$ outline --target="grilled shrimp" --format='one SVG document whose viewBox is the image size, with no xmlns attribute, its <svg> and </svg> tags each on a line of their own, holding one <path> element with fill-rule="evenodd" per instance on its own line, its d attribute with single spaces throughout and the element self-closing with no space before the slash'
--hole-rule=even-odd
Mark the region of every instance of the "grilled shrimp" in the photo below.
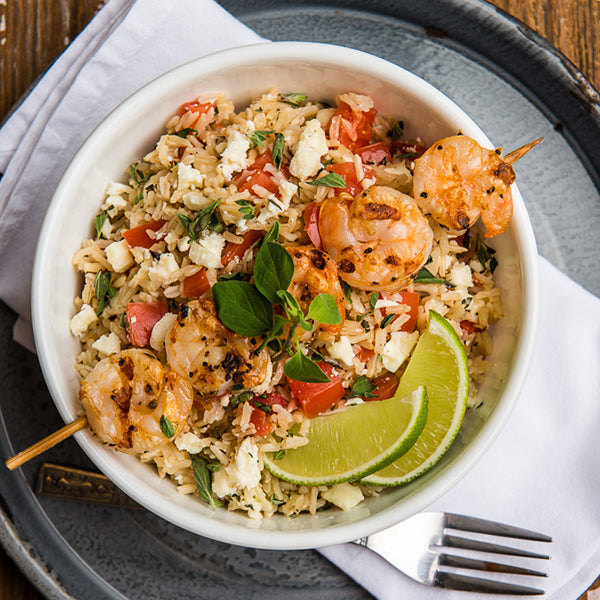
<svg viewBox="0 0 600 600">
<path fill-rule="evenodd" d="M 466 229 L 472 226 L 480 216 L 486 229 L 485 236 L 489 238 L 504 232 L 510 223 L 513 207 L 511 185 L 515 180 L 515 173 L 511 165 L 542 139 L 534 141 L 504 157 L 499 149 L 491 150 L 482 147 L 470 137 L 459 135 L 445 138 L 432 145 L 422 156 L 414 161 L 413 194 L 420 207 L 442 225 L 454 230 Z"/>
<path fill-rule="evenodd" d="M 213 299 L 199 299 L 182 305 L 176 322 L 166 336 L 165 345 L 167 360 L 172 369 L 189 380 L 194 388 L 202 395 L 212 394 L 229 388 L 233 383 L 240 382 L 247 388 L 253 388 L 263 383 L 268 376 L 271 365 L 266 351 L 255 354 L 260 341 L 245 337 L 230 330 L 218 319 L 216 308 Z"/>
<path fill-rule="evenodd" d="M 181 433 L 192 408 L 193 392 L 191 385 L 181 376 L 165 367 L 150 351 L 135 348 L 122 351 L 101 360 L 81 384 L 79 396 L 84 407 L 90 427 L 102 441 L 115 446 L 119 449 L 136 453 L 155 449 L 168 441 L 160 426 L 161 417 L 167 417 L 173 425 L 175 435 Z"/>
<path fill-rule="evenodd" d="M 342 319 L 340 324 L 334 325 L 321 324 L 322 328 L 333 333 L 341 331 L 345 316 L 344 294 L 339 279 L 338 269 L 335 263 L 327 254 L 312 246 L 287 246 L 286 248 L 292 257 L 295 269 L 294 274 L 289 290 L 299 303 L 302 310 L 306 313 L 311 302 L 318 294 L 323 293 L 331 294 L 335 300 Z"/>
<path fill-rule="evenodd" d="M 348 206 L 349 195 L 343 195 L 326 199 L 321 206 L 319 216 L 319 229 L 324 249 L 336 262 L 342 279 L 351 286 L 364 290 L 383 291 L 397 291 L 403 289 L 417 273 L 429 256 L 432 247 L 433 233 L 427 220 L 412 197 L 386 186 L 374 186 L 360 193 Z"/>
</svg>

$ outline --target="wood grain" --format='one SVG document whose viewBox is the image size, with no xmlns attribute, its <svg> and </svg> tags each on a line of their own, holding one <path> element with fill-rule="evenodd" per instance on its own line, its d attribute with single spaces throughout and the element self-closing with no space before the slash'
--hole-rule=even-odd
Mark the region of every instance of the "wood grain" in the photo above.
<svg viewBox="0 0 600 600">
<path fill-rule="evenodd" d="M 101 0 L 0 0 L 0 118 L 0 122 L 24 93 L 52 63 L 85 26 L 105 2 Z M 600 0 L 492 0 L 492 4 L 519 19 L 554 45 L 583 72 L 596 88 L 600 90 Z M 42 600 L 42 596 L 21 574 L 0 548 L 0 600 Z M 600 600 L 600 578 L 580 600 Z"/>
</svg>

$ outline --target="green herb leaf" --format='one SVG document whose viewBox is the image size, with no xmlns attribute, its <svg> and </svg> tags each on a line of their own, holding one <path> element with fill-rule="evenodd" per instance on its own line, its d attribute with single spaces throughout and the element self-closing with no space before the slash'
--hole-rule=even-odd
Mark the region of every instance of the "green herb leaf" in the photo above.
<svg viewBox="0 0 600 600">
<path fill-rule="evenodd" d="M 396 159 L 406 159 L 410 160 L 418 158 L 422 155 L 421 154 L 414 152 L 410 152 L 412 153 L 408 153 L 400 154 L 395 156 Z"/>
<path fill-rule="evenodd" d="M 298 349 L 294 356 L 287 362 L 284 368 L 284 374 L 291 379 L 312 383 L 326 383 L 330 381 L 329 377 L 325 374 L 318 364 L 306 356 Z"/>
<path fill-rule="evenodd" d="M 188 127 L 175 132 L 171 135 L 175 135 L 182 138 L 187 138 L 187 136 L 191 134 L 195 136 L 197 136 L 199 132 L 195 129 L 191 128 Z"/>
<path fill-rule="evenodd" d="M 99 239 L 101 235 L 102 229 L 107 219 L 108 215 L 106 211 L 103 211 L 103 212 L 97 215 L 96 214 L 95 221 L 96 239 Z"/>
<path fill-rule="evenodd" d="M 258 146 L 263 147 L 266 137 L 275 132 L 272 130 L 256 130 L 251 133 L 248 136 L 253 148 Z"/>
<path fill-rule="evenodd" d="M 218 275 L 218 281 L 238 280 L 239 281 L 248 281 L 251 277 L 251 273 L 237 272 L 226 274 Z"/>
<path fill-rule="evenodd" d="M 191 240 L 197 240 L 205 229 L 209 229 L 217 233 L 224 231 L 225 227 L 217 209 L 220 203 L 219 199 L 197 213 L 193 219 L 182 213 L 177 213 L 177 216 Z"/>
<path fill-rule="evenodd" d="M 365 375 L 360 375 L 356 380 L 353 385 L 351 389 L 352 394 L 358 396 L 365 398 L 374 398 L 379 396 L 371 392 L 376 389 L 376 385 L 371 382 Z"/>
<path fill-rule="evenodd" d="M 197 491 L 200 498 L 207 502 L 211 509 L 215 510 L 217 507 L 222 505 L 221 501 L 214 497 L 212 490 L 212 483 L 207 461 L 198 455 L 191 455 L 193 473 Z"/>
<path fill-rule="evenodd" d="M 144 184 L 150 177 L 152 173 L 144 174 L 141 170 L 137 168 L 138 163 L 133 163 L 129 168 L 129 174 L 132 180 L 136 183 L 140 185 Z"/>
<path fill-rule="evenodd" d="M 339 188 L 342 189 L 346 187 L 346 181 L 339 174 L 335 173 L 328 173 L 328 174 L 315 180 L 306 183 L 313 185 L 319 185 L 327 187 Z"/>
<path fill-rule="evenodd" d="M 283 101 L 294 106 L 299 106 L 307 99 L 306 95 L 298 93 L 289 93 L 282 96 Z"/>
<path fill-rule="evenodd" d="M 282 499 L 278 499 L 273 493 L 270 498 L 270 502 L 275 505 L 278 506 L 285 503 L 286 502 Z M 275 460 L 280 460 L 285 454 L 285 450 L 280 450 L 273 454 L 274 461 Z M 278 455 L 280 452 L 284 452 L 283 456 Z"/>
<path fill-rule="evenodd" d="M 489 246 L 478 236 L 476 240 L 476 245 L 475 252 L 479 261 L 481 265 L 484 269 L 489 268 L 491 273 L 493 273 L 497 266 L 498 262 L 494 255 L 495 255 L 495 249 Z"/>
<path fill-rule="evenodd" d="M 395 319 L 397 315 L 393 314 L 387 314 L 382 320 L 380 324 L 380 328 L 383 329 L 388 325 Z"/>
<path fill-rule="evenodd" d="M 162 432 L 164 436 L 170 439 L 175 435 L 175 429 L 169 417 L 163 414 L 160 418 L 159 425 Z"/>
<path fill-rule="evenodd" d="M 431 284 L 436 284 L 445 283 L 445 280 L 441 278 L 433 276 L 433 275 L 427 268 L 423 267 L 419 271 L 414 281 L 418 283 Z"/>
<path fill-rule="evenodd" d="M 352 287 L 344 281 L 340 279 L 340 282 L 343 290 L 344 296 L 347 302 L 350 303 L 353 301 L 351 299 Z"/>
<path fill-rule="evenodd" d="M 263 243 L 272 242 L 276 242 L 279 235 L 279 222 L 275 221 L 272 226 L 264 237 L 263 239 Z"/>
<path fill-rule="evenodd" d="M 279 290 L 287 290 L 291 283 L 294 272 L 294 265 L 292 257 L 283 246 L 276 242 L 270 242 L 263 243 L 256 256 L 254 268 L 254 274 L 255 284 L 258 290 L 271 302 L 277 304 L 281 304 L 281 300 L 278 294 Z"/>
<path fill-rule="evenodd" d="M 280 460 L 284 458 L 286 453 L 284 449 L 280 449 L 273 453 L 273 460 Z M 284 501 L 278 501 L 278 503 L 282 503 Z"/>
<path fill-rule="evenodd" d="M 245 391 L 236 396 L 231 398 L 229 402 L 229 407 L 234 409 L 238 407 L 242 403 L 246 402 L 253 399 L 254 393 L 250 391 Z"/>
<path fill-rule="evenodd" d="M 272 411 L 272 407 L 271 406 L 256 399 L 254 399 L 252 403 L 258 409 L 268 414 Z"/>
<path fill-rule="evenodd" d="M 260 353 L 270 342 L 279 337 L 283 335 L 285 328 L 289 323 L 288 320 L 279 315 L 275 315 L 274 322 L 273 326 L 261 344 L 255 352 Z M 282 345 L 278 344 L 279 349 Z"/>
<path fill-rule="evenodd" d="M 341 323 L 341 315 L 334 297 L 330 294 L 324 293 L 320 293 L 314 298 L 310 304 L 306 317 L 320 323 L 335 325 Z"/>
<path fill-rule="evenodd" d="M 369 298 L 369 306 L 371 314 L 375 309 L 375 306 L 379 298 L 379 294 L 376 292 L 372 292 Z"/>
<path fill-rule="evenodd" d="M 311 331 L 315 327 L 307 321 L 301 308 L 296 298 L 287 290 L 280 290 L 276 293 L 280 299 L 288 317 L 295 323 L 301 326 L 305 331 Z"/>
<path fill-rule="evenodd" d="M 388 136 L 395 141 L 401 139 L 404 133 L 404 123 L 401 119 L 394 124 L 394 125 L 388 132 Z"/>
<path fill-rule="evenodd" d="M 103 270 L 97 272 L 94 282 L 94 287 L 97 303 L 96 314 L 99 315 L 103 312 L 108 297 L 114 297 L 118 291 L 111 285 L 112 273 L 108 271 L 101 271 Z"/>
<path fill-rule="evenodd" d="M 276 133 L 274 142 L 272 152 L 273 163 L 278 170 L 280 169 L 284 148 L 284 135 L 281 133 Z"/>
<path fill-rule="evenodd" d="M 219 281 L 213 285 L 212 290 L 219 318 L 225 326 L 242 335 L 249 337 L 264 335 L 273 327 L 273 309 L 271 304 L 257 289 L 253 284 L 244 281 L 230 280 L 228 281 Z"/>
<path fill-rule="evenodd" d="M 240 207 L 239 211 L 242 215 L 245 220 L 249 220 L 255 217 L 256 213 L 256 207 L 252 201 L 243 199 L 244 200 L 238 200 L 234 202 Z"/>
</svg>

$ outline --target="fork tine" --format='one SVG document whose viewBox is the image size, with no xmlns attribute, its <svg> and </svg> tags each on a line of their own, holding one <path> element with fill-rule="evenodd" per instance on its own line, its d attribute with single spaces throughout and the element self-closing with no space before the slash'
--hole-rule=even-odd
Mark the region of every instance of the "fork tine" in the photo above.
<svg viewBox="0 0 600 600">
<path fill-rule="evenodd" d="M 451 513 L 445 513 L 444 523 L 445 527 L 453 529 L 516 538 L 535 541 L 552 542 L 552 537 L 529 530 L 500 523 L 488 520 Z"/>
<path fill-rule="evenodd" d="M 460 556 L 447 554 L 439 554 L 439 565 L 450 567 L 477 570 L 492 573 L 505 573 L 543 577 L 547 577 L 546 573 L 518 566 L 468 558 Z"/>
<path fill-rule="evenodd" d="M 435 574 L 434 586 L 454 590 L 488 593 L 523 595 L 538 595 L 545 594 L 543 590 L 506 582 L 472 577 L 458 574 L 441 572 Z"/>
<path fill-rule="evenodd" d="M 513 548 L 506 546 L 450 535 L 444 534 L 441 541 L 441 546 L 486 552 L 523 557 L 543 559 L 551 558 L 547 555 L 532 552 L 518 548 Z"/>
</svg>

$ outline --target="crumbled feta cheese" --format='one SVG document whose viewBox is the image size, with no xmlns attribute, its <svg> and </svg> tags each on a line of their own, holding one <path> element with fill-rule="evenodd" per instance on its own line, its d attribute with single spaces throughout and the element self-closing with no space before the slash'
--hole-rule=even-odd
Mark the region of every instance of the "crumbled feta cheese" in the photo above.
<svg viewBox="0 0 600 600">
<path fill-rule="evenodd" d="M 120 273 L 125 271 L 134 264 L 134 259 L 128 244 L 124 239 L 120 241 L 112 243 L 106 247 L 105 252 L 106 257 L 114 272 Z"/>
<path fill-rule="evenodd" d="M 109 238 L 112 232 L 113 228 L 111 221 L 107 218 L 104 222 L 102 227 L 100 231 L 100 235 L 107 239 Z"/>
<path fill-rule="evenodd" d="M 288 208 L 290 203 L 294 195 L 298 193 L 298 186 L 295 184 L 285 180 L 283 180 L 279 185 L 279 190 L 281 202 Z"/>
<path fill-rule="evenodd" d="M 398 331 L 392 333 L 389 341 L 385 344 L 381 354 L 383 366 L 390 372 L 396 372 L 408 357 L 413 348 L 416 343 L 419 336 L 418 332 L 407 333 L 407 332 Z"/>
<path fill-rule="evenodd" d="M 328 350 L 330 357 L 343 363 L 348 367 L 352 366 L 355 355 L 351 342 L 347 337 L 342 335 L 339 340 L 329 345 Z"/>
<path fill-rule="evenodd" d="M 173 254 L 171 253 L 163 253 L 158 259 L 154 259 L 152 265 L 148 270 L 148 276 L 152 284 L 156 287 L 160 287 L 172 282 L 177 278 L 177 273 L 179 270 L 179 266 Z"/>
<path fill-rule="evenodd" d="M 102 354 L 109 355 L 120 352 L 121 348 L 121 343 L 119 337 L 113 332 L 102 336 L 95 341 L 92 345 L 92 347 Z"/>
<path fill-rule="evenodd" d="M 271 193 L 266 199 L 266 204 L 261 210 L 257 217 L 258 222 L 263 223 L 267 222 L 270 219 L 278 215 L 289 208 L 289 197 L 285 203 L 283 199 L 278 199 Z"/>
<path fill-rule="evenodd" d="M 150 338 L 150 346 L 157 351 L 161 351 L 164 347 L 166 336 L 177 320 L 177 315 L 173 313 L 166 313 L 153 327 Z"/>
<path fill-rule="evenodd" d="M 214 232 L 210 232 L 202 238 L 196 241 L 191 242 L 188 255 L 191 261 L 195 264 L 203 266 L 207 268 L 221 268 L 221 256 L 225 243 L 223 236 Z"/>
<path fill-rule="evenodd" d="M 324 493 L 322 493 L 322 497 L 329 502 L 337 506 L 343 510 L 349 510 L 359 504 L 364 498 L 362 491 L 356 486 L 354 486 L 349 483 L 343 483 L 334 485 Z"/>
<path fill-rule="evenodd" d="M 190 240 L 189 236 L 183 236 L 177 240 L 177 247 L 180 252 L 188 252 L 188 251 L 190 247 L 191 240 Z"/>
<path fill-rule="evenodd" d="M 223 152 L 217 168 L 223 175 L 227 181 L 230 181 L 233 173 L 242 170 L 248 166 L 249 162 L 247 156 L 247 152 L 250 147 L 250 139 L 235 129 L 229 135 L 227 141 L 227 146 Z"/>
<path fill-rule="evenodd" d="M 108 196 L 119 196 L 123 194 L 127 193 L 133 189 L 129 186 L 118 182 L 113 181 L 109 181 L 105 189 L 105 194 Z"/>
<path fill-rule="evenodd" d="M 182 197 L 182 200 L 184 204 L 188 209 L 196 211 L 201 210 L 212 204 L 212 200 L 203 193 L 199 191 L 194 190 L 184 194 Z"/>
<path fill-rule="evenodd" d="M 315 118 L 308 122 L 302 132 L 289 167 L 290 173 L 301 180 L 304 180 L 316 174 L 322 166 L 321 161 L 321 157 L 328 152 L 328 146 L 325 133 L 321 126 L 319 120 Z"/>
<path fill-rule="evenodd" d="M 92 323 L 94 323 L 98 318 L 93 308 L 89 305 L 84 303 L 78 313 L 72 317 L 70 324 L 70 328 L 73 335 L 80 336 L 84 334 Z"/>
<path fill-rule="evenodd" d="M 109 217 L 113 217 L 118 211 L 124 209 L 128 205 L 128 201 L 120 195 L 111 195 L 106 198 L 101 206 L 101 210 L 107 211 Z"/>
<path fill-rule="evenodd" d="M 469 266 L 463 263 L 457 262 L 452 268 L 450 272 L 449 279 L 450 283 L 451 283 L 457 287 L 462 287 L 466 288 L 473 287 L 472 272 Z"/>
<path fill-rule="evenodd" d="M 227 466 L 214 473 L 212 485 L 213 492 L 219 497 L 223 497 L 237 492 L 242 489 L 251 489 L 255 487 L 260 483 L 261 475 L 261 465 L 258 456 L 258 446 L 249 438 L 245 438 L 238 449 L 234 460 Z"/>
<path fill-rule="evenodd" d="M 192 454 L 196 454 L 200 453 L 203 449 L 202 439 L 195 434 L 191 432 L 187 432 L 181 434 L 175 438 L 174 442 L 177 448 L 181 451 L 186 451 Z"/>
<path fill-rule="evenodd" d="M 192 166 L 183 163 L 179 163 L 177 172 L 178 180 L 178 189 L 189 188 L 194 189 L 203 185 L 204 179 L 204 175 Z"/>
</svg>

